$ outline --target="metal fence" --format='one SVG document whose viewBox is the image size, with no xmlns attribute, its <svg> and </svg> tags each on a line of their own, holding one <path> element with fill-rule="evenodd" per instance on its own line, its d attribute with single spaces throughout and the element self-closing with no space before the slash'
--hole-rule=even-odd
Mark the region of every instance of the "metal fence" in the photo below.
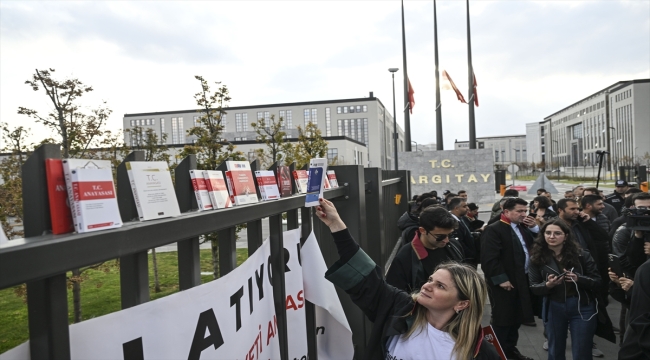
<svg viewBox="0 0 650 360">
<path fill-rule="evenodd" d="M 210 211 L 198 212 L 188 170 L 197 168 L 195 156 L 186 157 L 177 167 L 175 173 L 175 188 L 182 216 L 145 222 L 135 221 L 137 214 L 124 162 L 144 160 L 144 152 L 132 152 L 117 169 L 117 198 L 124 226 L 118 229 L 79 234 L 52 235 L 45 172 L 45 158 L 60 158 L 60 148 L 56 145 L 43 145 L 34 152 L 22 167 L 25 239 L 14 240 L 0 247 L 0 289 L 26 283 L 31 358 L 36 359 L 70 359 L 66 271 L 114 259 L 120 259 L 121 308 L 124 309 L 150 301 L 147 250 L 177 242 L 180 291 L 200 285 L 199 236 L 217 231 L 219 246 L 219 269 L 222 277 L 236 267 L 236 225 L 247 224 L 248 250 L 251 255 L 262 243 L 262 221 L 268 221 L 271 246 L 271 270 L 283 276 L 273 276 L 273 290 L 282 360 L 288 357 L 282 214 L 286 213 L 288 230 L 298 228 L 300 215 L 302 228 L 301 235 L 302 242 L 314 230 L 326 263 L 330 265 L 339 258 L 329 231 L 320 221 L 313 221 L 312 209 L 304 207 L 305 196 L 300 194 L 274 201 Z M 364 168 L 358 165 L 331 166 L 336 172 L 340 187 L 326 191 L 324 197 L 334 202 L 354 238 L 382 269 L 400 236 L 396 226 L 398 217 L 407 210 L 410 192 L 408 171 L 386 172 L 376 168 Z M 341 290 L 337 290 L 353 332 L 356 358 L 363 357 L 370 330 L 369 323 L 361 312 Z M 315 315 L 313 304 L 306 303 L 309 359 L 317 359 Z"/>
</svg>

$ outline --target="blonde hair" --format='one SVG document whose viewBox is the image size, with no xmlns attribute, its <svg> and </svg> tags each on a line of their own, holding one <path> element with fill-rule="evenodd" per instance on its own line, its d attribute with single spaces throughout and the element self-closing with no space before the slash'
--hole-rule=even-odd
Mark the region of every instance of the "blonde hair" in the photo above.
<svg viewBox="0 0 650 360">
<path fill-rule="evenodd" d="M 455 342 L 453 352 L 457 359 L 469 359 L 474 358 L 474 350 L 477 342 L 483 314 L 483 310 L 487 297 L 487 286 L 484 280 L 475 269 L 469 266 L 455 262 L 446 262 L 437 266 L 434 272 L 443 269 L 449 272 L 458 291 L 458 296 L 459 300 L 468 300 L 469 304 L 467 308 L 454 315 L 442 330 L 448 332 Z M 427 310 L 424 306 L 416 305 L 413 314 L 415 317 L 414 323 L 404 337 L 408 338 L 416 332 L 422 331 L 427 325 Z M 418 291 L 412 294 L 413 300 L 417 302 L 420 292 Z"/>
</svg>

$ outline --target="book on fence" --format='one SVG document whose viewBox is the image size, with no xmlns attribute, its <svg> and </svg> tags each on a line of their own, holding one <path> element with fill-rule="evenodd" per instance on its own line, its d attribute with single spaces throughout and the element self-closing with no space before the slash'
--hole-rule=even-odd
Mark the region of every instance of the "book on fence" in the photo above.
<svg viewBox="0 0 650 360">
<path fill-rule="evenodd" d="M 122 226 L 122 222 L 117 201 L 112 171 L 110 167 L 95 168 L 87 167 L 82 167 L 71 170 L 71 177 L 74 201 L 74 207 L 77 214 L 77 222 L 75 228 L 78 233 L 82 233 L 114 228 L 118 228 Z"/>
<path fill-rule="evenodd" d="M 293 176 L 296 184 L 296 188 L 298 191 L 298 193 L 304 194 L 308 193 L 307 192 L 308 172 L 305 170 L 297 170 L 293 171 Z"/>
<path fill-rule="evenodd" d="M 256 180 L 258 184 L 263 201 L 270 200 L 280 199 L 280 193 L 275 179 L 275 175 L 273 171 L 266 170 L 262 171 L 255 171 Z"/>
<path fill-rule="evenodd" d="M 63 171 L 62 159 L 45 159 L 46 171 L 46 178 L 48 190 L 48 196 L 51 222 L 52 226 L 52 232 L 54 235 L 75 232 L 70 205 L 66 189 L 65 177 Z"/>
<path fill-rule="evenodd" d="M 231 207 L 232 204 L 225 181 L 222 171 L 207 170 L 203 170 L 203 176 L 206 181 L 207 190 L 214 209 L 218 209 Z"/>
<path fill-rule="evenodd" d="M 226 161 L 228 171 L 226 174 L 229 181 L 229 187 L 232 200 L 235 205 L 241 205 L 255 203 L 259 201 L 256 190 L 252 172 L 249 163 L 244 161 Z"/>
<path fill-rule="evenodd" d="M 168 164 L 162 161 L 158 162 L 134 161 L 125 163 L 140 220 L 149 220 L 177 216 L 181 214 L 172 181 Z"/>
<path fill-rule="evenodd" d="M 339 187 L 335 172 L 334 170 L 328 170 L 327 173 L 327 177 L 329 181 L 331 188 L 337 188 Z"/>
<path fill-rule="evenodd" d="M 197 201 L 198 206 L 200 211 L 207 210 L 211 210 L 214 208 L 209 195 L 207 186 L 206 181 L 201 170 L 189 170 L 192 184 L 193 188 Z"/>
<path fill-rule="evenodd" d="M 74 159 L 63 159 L 62 161 L 63 173 L 65 181 L 69 207 L 74 228 L 77 232 L 79 227 L 79 216 L 78 209 L 75 205 L 73 186 L 71 176 L 73 170 L 81 168 L 93 168 L 97 169 L 101 168 L 108 169 L 112 169 L 110 161 L 106 160 L 75 159 Z"/>
<path fill-rule="evenodd" d="M 281 197 L 292 196 L 292 185 L 290 169 L 288 166 L 279 166 L 277 169 L 277 182 L 281 196 Z"/>
<path fill-rule="evenodd" d="M 315 158 L 310 160 L 308 175 L 307 194 L 305 200 L 305 206 L 310 207 L 319 205 L 319 199 L 323 197 L 324 184 L 326 179 L 327 163 L 327 159 L 323 158 Z"/>
</svg>

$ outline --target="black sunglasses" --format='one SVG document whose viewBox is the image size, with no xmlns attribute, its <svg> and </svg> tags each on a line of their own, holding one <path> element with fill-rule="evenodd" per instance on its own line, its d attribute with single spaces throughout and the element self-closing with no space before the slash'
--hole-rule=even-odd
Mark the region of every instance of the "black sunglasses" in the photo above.
<svg viewBox="0 0 650 360">
<path fill-rule="evenodd" d="M 428 235 L 432 235 L 435 239 L 438 242 L 442 241 L 449 237 L 449 235 L 447 234 L 430 234 L 428 230 L 426 233 Z"/>
</svg>

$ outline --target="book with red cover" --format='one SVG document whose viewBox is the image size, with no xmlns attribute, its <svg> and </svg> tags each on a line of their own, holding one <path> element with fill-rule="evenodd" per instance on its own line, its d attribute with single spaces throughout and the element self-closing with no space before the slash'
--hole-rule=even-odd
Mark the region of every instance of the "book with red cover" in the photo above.
<svg viewBox="0 0 650 360">
<path fill-rule="evenodd" d="M 95 168 L 85 167 L 71 170 L 71 177 L 75 210 L 77 215 L 77 220 L 75 224 L 75 228 L 78 233 L 88 232 L 106 229 L 118 228 L 122 226 L 121 217 L 119 211 L 111 168 Z"/>
<path fill-rule="evenodd" d="M 296 170 L 294 171 L 293 172 L 293 176 L 296 184 L 296 188 L 298 191 L 298 193 L 305 194 L 307 193 L 308 174 L 306 170 Z"/>
<path fill-rule="evenodd" d="M 259 186 L 260 191 L 263 201 L 279 199 L 280 195 L 278 187 L 275 180 L 275 175 L 273 171 L 267 170 L 261 171 L 255 171 L 256 180 Z"/>
<path fill-rule="evenodd" d="M 277 169 L 277 182 L 281 196 L 281 197 L 292 196 L 292 186 L 290 168 L 287 166 L 279 166 Z"/>
<path fill-rule="evenodd" d="M 259 201 L 252 172 L 249 163 L 244 161 L 227 161 L 226 163 L 228 170 L 226 173 L 228 180 L 230 192 L 234 205 L 241 205 L 255 203 Z"/>
<path fill-rule="evenodd" d="M 46 167 L 46 177 L 48 189 L 48 195 L 51 221 L 53 234 L 62 234 L 69 233 L 74 231 L 74 225 L 72 219 L 72 215 L 67 193 L 62 163 L 62 159 L 46 159 L 45 163 Z"/>
<path fill-rule="evenodd" d="M 199 211 L 208 210 L 212 210 L 213 206 L 208 192 L 208 188 L 205 179 L 201 170 L 190 170 L 190 176 L 194 192 L 197 200 L 197 204 L 199 208 Z"/>
<path fill-rule="evenodd" d="M 231 207 L 232 204 L 225 180 L 222 171 L 204 170 L 203 173 L 208 191 L 209 196 L 213 206 L 213 208 L 218 209 Z"/>
<path fill-rule="evenodd" d="M 327 173 L 327 178 L 332 189 L 333 188 L 337 188 L 339 187 L 335 172 L 334 170 L 328 170 Z"/>
</svg>

